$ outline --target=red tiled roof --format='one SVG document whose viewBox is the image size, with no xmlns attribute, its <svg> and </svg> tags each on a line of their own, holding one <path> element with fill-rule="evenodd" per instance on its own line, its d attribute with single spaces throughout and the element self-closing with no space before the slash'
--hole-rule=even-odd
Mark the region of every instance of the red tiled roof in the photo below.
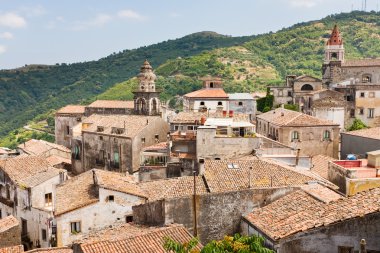
<svg viewBox="0 0 380 253">
<path fill-rule="evenodd" d="M 167 149 L 168 147 L 168 143 L 166 142 L 162 142 L 155 144 L 144 148 L 143 151 L 149 151 L 160 150 Z"/>
<path fill-rule="evenodd" d="M 14 227 L 19 225 L 19 222 L 14 216 L 10 215 L 2 219 L 0 219 L 0 233 L 1 233 L 10 229 Z"/>
<path fill-rule="evenodd" d="M 380 66 L 380 59 L 354 59 L 352 60 L 346 60 L 346 61 L 342 63 L 342 67 L 355 67 L 372 66 Z"/>
<path fill-rule="evenodd" d="M 59 114 L 84 114 L 85 110 L 85 106 L 77 105 L 68 105 L 60 109 L 55 113 Z"/>
<path fill-rule="evenodd" d="M 357 136 L 362 137 L 374 139 L 380 140 L 380 127 L 372 127 L 374 128 L 370 128 L 358 130 L 346 132 L 345 132 L 341 134 Z"/>
<path fill-rule="evenodd" d="M 163 247 L 166 238 L 168 237 L 178 242 L 183 243 L 189 242 L 193 238 L 191 234 L 182 226 L 175 226 L 169 227 L 159 228 L 155 230 L 142 235 L 131 237 L 127 239 L 115 241 L 103 241 L 91 243 L 87 243 L 81 244 L 81 248 L 84 253 L 152 253 L 168 253 Z M 198 244 L 196 248 L 201 249 L 202 245 Z"/>
<path fill-rule="evenodd" d="M 32 253 L 36 252 L 41 253 L 73 253 L 73 250 L 71 248 L 65 247 L 54 247 L 50 248 L 41 248 L 28 251 L 24 252 L 27 253 Z"/>
<path fill-rule="evenodd" d="M 113 100 L 112 100 L 97 100 L 95 101 L 86 107 L 93 108 L 125 108 L 134 109 L 134 101 Z"/>
<path fill-rule="evenodd" d="M 18 145 L 18 148 L 22 150 L 26 153 L 32 155 L 40 155 L 45 153 L 53 149 L 56 149 L 67 153 L 71 153 L 70 149 L 69 149 L 64 146 L 49 142 L 42 140 L 41 140 L 32 139 L 22 144 Z"/>
<path fill-rule="evenodd" d="M 201 89 L 184 95 L 184 97 L 193 98 L 223 98 L 228 99 L 228 96 L 223 89 L 219 88 L 213 88 L 209 89 L 205 88 L 206 89 Z"/>
<path fill-rule="evenodd" d="M 328 165 L 329 161 L 337 160 L 333 158 L 328 156 L 322 155 L 317 155 L 312 157 L 312 166 L 311 171 L 317 174 L 326 179 L 328 179 Z"/>
<path fill-rule="evenodd" d="M 23 245 L 19 245 L 17 246 L 8 247 L 4 248 L 0 248 L 0 253 L 22 253 L 24 252 L 23 247 Z"/>
<path fill-rule="evenodd" d="M 245 217 L 248 221 L 263 232 L 272 239 L 276 240 L 290 236 L 299 232 L 323 226 L 328 226 L 335 223 L 358 217 L 362 217 L 368 214 L 380 212 L 380 187 L 374 189 L 362 192 L 348 198 L 344 197 L 327 201 L 322 201 L 311 194 L 301 190 L 291 193 L 272 203 L 262 208 L 256 209 Z M 332 195 L 337 193 L 331 191 L 330 193 L 325 192 L 324 195 Z"/>
</svg>

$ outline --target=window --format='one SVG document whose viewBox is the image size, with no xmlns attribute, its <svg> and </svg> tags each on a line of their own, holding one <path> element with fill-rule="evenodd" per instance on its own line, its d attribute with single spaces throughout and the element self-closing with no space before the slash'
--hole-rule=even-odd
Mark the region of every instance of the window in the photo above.
<svg viewBox="0 0 380 253">
<path fill-rule="evenodd" d="M 141 143 L 145 143 L 145 138 L 141 138 Z"/>
<path fill-rule="evenodd" d="M 363 108 L 359 108 L 359 115 L 363 115 L 364 113 L 364 109 Z"/>
<path fill-rule="evenodd" d="M 2 219 L 2 209 L 0 209 L 0 219 Z"/>
<path fill-rule="evenodd" d="M 369 108 L 368 111 L 368 118 L 374 118 L 374 108 Z"/>
<path fill-rule="evenodd" d="M 187 126 L 187 130 L 194 130 L 194 127 L 192 126 Z"/>
<path fill-rule="evenodd" d="M 157 133 L 155 136 L 156 141 L 157 140 L 159 139 L 159 135 Z"/>
<path fill-rule="evenodd" d="M 351 118 L 355 117 L 355 109 L 350 109 L 350 116 Z"/>
<path fill-rule="evenodd" d="M 114 202 L 114 195 L 110 195 L 107 197 L 107 201 L 112 202 Z"/>
<path fill-rule="evenodd" d="M 69 135 L 70 133 L 70 127 L 68 126 L 66 126 L 66 132 L 65 130 L 66 135 Z"/>
<path fill-rule="evenodd" d="M 219 101 L 217 105 L 220 106 L 222 106 L 223 105 L 221 101 Z"/>
<path fill-rule="evenodd" d="M 12 198 L 10 196 L 10 186 L 8 185 L 6 185 L 6 198 L 8 199 Z"/>
<path fill-rule="evenodd" d="M 323 139 L 326 140 L 331 140 L 331 136 L 330 131 L 326 130 L 323 132 Z"/>
<path fill-rule="evenodd" d="M 74 148 L 73 158 L 76 160 L 80 160 L 81 158 L 80 150 L 80 146 L 76 145 Z"/>
<path fill-rule="evenodd" d="M 288 91 L 288 97 L 291 97 L 292 96 L 292 92 L 290 91 Z"/>
<path fill-rule="evenodd" d="M 312 91 L 313 90 L 313 86 L 309 84 L 305 84 L 301 87 L 301 91 Z"/>
<path fill-rule="evenodd" d="M 131 215 L 127 216 L 126 217 L 126 223 L 130 223 L 133 222 L 133 216 Z"/>
<path fill-rule="evenodd" d="M 96 159 L 96 164 L 99 165 L 104 165 L 104 160 L 105 154 L 104 150 L 99 150 L 99 153 Z"/>
<path fill-rule="evenodd" d="M 119 128 L 113 127 L 111 131 L 112 134 L 122 134 L 126 131 L 125 130 L 124 128 Z"/>
<path fill-rule="evenodd" d="M 362 82 L 365 83 L 370 83 L 371 81 L 371 75 L 367 74 L 366 74 L 362 76 Z"/>
<path fill-rule="evenodd" d="M 71 233 L 73 234 L 80 233 L 81 231 L 81 222 L 79 221 L 75 221 L 77 222 L 72 222 L 70 223 L 71 229 Z"/>
<path fill-rule="evenodd" d="M 200 103 L 201 106 L 205 106 L 205 102 L 203 101 L 201 102 Z"/>
<path fill-rule="evenodd" d="M 47 230 L 46 229 L 42 229 L 41 231 L 42 239 L 43 241 L 47 241 Z"/>
<path fill-rule="evenodd" d="M 48 193 L 46 194 L 45 195 L 45 206 L 52 206 L 52 193 Z"/>
<path fill-rule="evenodd" d="M 365 92 L 361 92 L 360 95 L 360 97 L 364 98 L 365 96 Z"/>
<path fill-rule="evenodd" d="M 238 102 L 239 107 L 240 106 L 243 106 L 243 102 Z"/>
<path fill-rule="evenodd" d="M 375 92 L 369 92 L 368 98 L 369 97 L 370 98 L 374 98 L 375 96 Z"/>
<path fill-rule="evenodd" d="M 97 127 L 97 132 L 103 132 L 104 131 L 104 127 L 100 126 Z"/>
<path fill-rule="evenodd" d="M 291 141 L 298 141 L 299 139 L 299 133 L 297 131 L 293 131 L 291 134 Z"/>
<path fill-rule="evenodd" d="M 103 140 L 103 136 L 99 136 L 99 140 L 103 141 L 101 140 Z"/>
</svg>

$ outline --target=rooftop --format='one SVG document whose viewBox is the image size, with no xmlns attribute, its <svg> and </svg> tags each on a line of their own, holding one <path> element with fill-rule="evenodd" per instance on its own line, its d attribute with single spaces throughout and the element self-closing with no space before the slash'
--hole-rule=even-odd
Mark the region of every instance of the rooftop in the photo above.
<svg viewBox="0 0 380 253">
<path fill-rule="evenodd" d="M 233 118 L 236 121 L 249 121 L 248 115 L 244 114 L 233 113 L 232 117 L 229 117 L 228 113 L 224 118 L 222 113 L 223 112 L 179 112 L 178 114 L 173 117 L 170 121 L 170 123 L 175 124 L 193 124 L 200 125 L 201 123 L 201 119 L 202 117 L 209 118 L 209 117 L 214 118 L 223 118 L 227 119 L 228 118 Z"/>
<path fill-rule="evenodd" d="M 342 63 L 342 67 L 354 67 L 371 66 L 380 66 L 380 59 L 354 59 L 352 60 L 346 60 L 346 61 Z"/>
<path fill-rule="evenodd" d="M 1 219 L 0 220 L 0 233 L 4 232 L 14 227 L 19 226 L 19 222 L 14 216 L 10 215 L 10 216 L 5 217 Z"/>
<path fill-rule="evenodd" d="M 211 193 L 216 192 L 234 191 L 239 190 L 253 188 L 268 188 L 273 187 L 296 186 L 303 185 L 311 181 L 315 181 L 317 179 L 307 175 L 303 174 L 287 166 L 281 166 L 276 163 L 261 159 L 253 159 L 249 160 L 205 160 L 205 171 L 204 175 Z M 249 185 L 249 181 L 251 181 L 251 186 Z"/>
<path fill-rule="evenodd" d="M 328 97 L 327 97 L 313 101 L 312 107 L 315 108 L 326 108 L 339 107 L 343 107 L 343 108 L 347 106 L 347 102 L 344 100 L 340 98 Z"/>
<path fill-rule="evenodd" d="M 84 125 L 88 125 L 82 128 L 83 132 L 104 134 L 125 137 L 129 137 L 133 138 L 145 128 L 149 124 L 154 124 L 162 118 L 155 116 L 133 115 L 100 115 L 94 114 L 89 117 L 83 121 Z M 122 132 L 115 132 L 115 130 L 119 130 Z"/>
<path fill-rule="evenodd" d="M 379 212 L 380 206 L 379 195 L 380 197 L 380 187 L 374 189 L 358 193 L 350 198 L 338 197 L 335 192 L 325 189 L 321 196 L 336 196 L 327 201 L 324 199 L 317 198 L 311 193 L 304 190 L 299 190 L 289 194 L 274 202 L 262 208 L 256 209 L 245 217 L 248 221 L 263 232 L 272 239 L 277 240 L 290 236 L 299 232 L 324 226 L 327 226 L 350 219 L 358 217 L 362 217 L 369 214 Z"/>
<path fill-rule="evenodd" d="M 0 253 L 22 253 L 24 252 L 23 247 L 23 245 L 19 245 L 17 246 L 8 247 L 4 248 L 0 248 Z"/>
<path fill-rule="evenodd" d="M 113 100 L 97 100 L 95 101 L 86 107 L 93 108 L 112 108 L 114 109 L 119 108 L 123 108 L 134 109 L 134 101 Z"/>
<path fill-rule="evenodd" d="M 280 126 L 335 126 L 339 125 L 329 120 L 325 120 L 314 117 L 303 113 L 285 109 L 283 108 L 278 108 L 269 112 L 263 113 L 257 116 L 258 119 L 261 119 Z"/>
<path fill-rule="evenodd" d="M 167 253 L 167 251 L 163 248 L 164 240 L 168 237 L 178 242 L 183 243 L 190 241 L 194 237 L 182 226 L 177 225 L 168 227 L 158 228 L 152 231 L 148 232 L 144 234 L 133 236 L 126 239 L 121 240 L 103 241 L 96 242 L 86 243 L 81 244 L 81 248 L 84 253 L 112 253 L 116 252 L 121 253 Z M 197 247 L 199 250 L 202 246 L 198 243 Z"/>
<path fill-rule="evenodd" d="M 26 153 L 32 155 L 40 155 L 45 153 L 53 149 L 56 149 L 63 152 L 70 153 L 71 153 L 70 149 L 69 149 L 64 146 L 49 142 L 42 140 L 31 139 L 31 140 L 19 145 L 18 148 L 22 150 Z"/>
<path fill-rule="evenodd" d="M 143 151 L 147 152 L 152 151 L 156 151 L 160 150 L 158 151 L 164 150 L 166 151 L 168 147 L 168 143 L 166 142 L 162 142 L 155 144 L 144 148 Z"/>
<path fill-rule="evenodd" d="M 41 253 L 73 253 L 73 250 L 71 248 L 65 247 L 53 247 L 51 248 L 43 248 L 35 249 L 28 251 L 24 252 L 27 253 L 32 253 L 36 252 Z"/>
<path fill-rule="evenodd" d="M 60 109 L 55 113 L 59 114 L 84 114 L 85 110 L 85 106 L 77 105 L 68 105 Z"/>
<path fill-rule="evenodd" d="M 347 135 L 350 135 L 362 137 L 374 139 L 380 140 L 380 127 L 373 127 L 375 128 L 370 128 L 353 131 L 345 132 L 341 134 Z"/>
<path fill-rule="evenodd" d="M 253 96 L 249 93 L 231 93 L 233 94 L 228 94 L 229 99 L 232 100 L 253 100 Z"/>
<path fill-rule="evenodd" d="M 145 194 L 134 181 L 133 177 L 124 175 L 119 173 L 94 169 L 93 170 L 87 171 L 77 176 L 72 178 L 57 186 L 56 191 L 56 207 L 55 214 L 60 215 L 83 207 L 95 203 L 99 201 L 99 194 L 96 186 L 106 189 L 120 192 L 133 195 L 144 198 L 147 198 Z M 94 182 L 95 178 L 97 182 Z"/>
<path fill-rule="evenodd" d="M 214 99 L 212 98 L 218 99 L 222 98 L 224 99 L 228 99 L 228 96 L 222 88 L 204 88 L 184 95 L 184 97 L 191 98 L 205 98 Z"/>
<path fill-rule="evenodd" d="M 37 156 L 18 156 L 18 157 L 6 159 L 0 161 L 0 168 L 9 176 L 11 180 L 21 185 L 28 187 L 32 187 L 37 185 L 55 176 L 60 175 L 58 174 L 66 171 L 64 170 L 55 168 L 51 166 L 45 158 Z"/>
<path fill-rule="evenodd" d="M 328 179 L 328 173 L 329 161 L 331 161 L 336 160 L 333 158 L 328 156 L 322 155 L 317 155 L 312 157 L 312 166 L 311 171 L 317 174 L 326 179 Z"/>
<path fill-rule="evenodd" d="M 221 126 L 240 127 L 253 127 L 254 125 L 248 121 L 238 121 L 237 119 L 233 118 L 208 118 L 205 123 L 204 125 L 207 126 Z"/>
</svg>

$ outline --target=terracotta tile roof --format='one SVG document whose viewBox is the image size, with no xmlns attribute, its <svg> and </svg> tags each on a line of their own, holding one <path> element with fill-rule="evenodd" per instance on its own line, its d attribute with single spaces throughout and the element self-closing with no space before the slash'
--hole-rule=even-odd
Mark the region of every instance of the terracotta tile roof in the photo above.
<svg viewBox="0 0 380 253">
<path fill-rule="evenodd" d="M 57 114 L 84 114 L 85 110 L 85 106 L 77 105 L 68 105 L 60 109 L 55 113 Z"/>
<path fill-rule="evenodd" d="M 32 139 L 22 144 L 18 145 L 18 148 L 22 150 L 26 153 L 32 155 L 39 155 L 44 154 L 49 151 L 55 149 L 56 149 L 63 152 L 70 153 L 71 153 L 70 149 L 69 149 L 64 146 L 49 142 L 42 140 L 38 140 Z"/>
<path fill-rule="evenodd" d="M 106 189 L 126 193 L 144 198 L 146 198 L 145 192 L 142 191 L 131 176 L 126 176 L 119 173 L 95 169 L 88 171 L 76 176 L 57 186 L 56 191 L 56 202 L 55 215 L 60 215 L 86 206 L 98 202 L 99 198 L 97 188 L 94 182 L 94 172 L 96 177 L 98 187 Z"/>
<path fill-rule="evenodd" d="M 207 118 L 223 118 L 223 112 L 209 112 L 211 113 L 205 112 L 179 112 L 178 114 L 173 117 L 169 120 L 171 124 L 195 124 L 200 125 L 202 116 L 206 117 Z M 249 123 L 249 115 L 245 114 L 234 113 L 232 117 L 234 121 L 248 121 Z M 228 117 L 224 117 L 225 118 L 230 118 Z"/>
<path fill-rule="evenodd" d="M 256 209 L 245 217 L 248 221 L 258 228 L 271 238 L 275 240 L 281 239 L 299 232 L 322 226 L 328 226 L 335 223 L 358 217 L 362 217 L 368 214 L 379 212 L 380 208 L 380 188 L 376 188 L 371 190 L 358 193 L 355 195 L 347 198 L 343 197 L 336 200 L 332 200 L 328 203 L 321 201 L 303 190 L 299 190 L 289 194 L 282 198 L 262 208 Z M 330 194 L 334 194 L 332 191 Z"/>
<path fill-rule="evenodd" d="M 8 247 L 4 248 L 0 248 L 0 253 L 22 253 L 24 252 L 23 247 L 23 245 L 19 245 L 17 246 Z"/>
<path fill-rule="evenodd" d="M 11 215 L 4 218 L 0 219 L 0 233 L 4 232 L 14 227 L 19 226 L 19 221 L 13 216 Z"/>
<path fill-rule="evenodd" d="M 207 184 L 211 193 L 218 192 L 233 191 L 247 189 L 249 188 L 249 174 L 251 178 L 251 188 L 263 188 L 274 187 L 295 186 L 299 186 L 315 180 L 315 178 L 302 174 L 289 167 L 281 166 L 273 162 L 269 162 L 261 159 L 256 160 L 205 160 L 205 171 L 204 176 L 207 182 Z M 250 167 L 252 168 L 250 172 Z"/>
<path fill-rule="evenodd" d="M 214 88 L 208 89 L 210 88 L 205 88 L 189 93 L 185 94 L 184 97 L 191 98 L 213 98 L 217 99 L 219 98 L 228 99 L 228 96 L 222 88 Z"/>
<path fill-rule="evenodd" d="M 317 155 L 312 157 L 312 166 L 311 171 L 317 174 L 326 179 L 328 179 L 328 165 L 329 161 L 337 160 L 333 158 L 328 156 L 322 155 Z"/>
<path fill-rule="evenodd" d="M 193 195 L 193 190 L 194 180 L 193 176 L 183 176 L 185 177 L 174 178 L 145 182 L 139 184 L 141 188 L 149 197 L 149 201 L 151 201 L 168 198 L 177 198 L 182 197 L 189 196 Z M 206 188 L 201 176 L 196 176 L 196 188 L 197 194 L 203 194 L 207 193 Z"/>
<path fill-rule="evenodd" d="M 380 66 L 380 59 L 354 59 L 352 60 L 346 60 L 346 61 L 342 63 L 342 67 L 354 67 L 371 66 Z"/>
<path fill-rule="evenodd" d="M 89 127 L 81 129 L 84 132 L 95 133 L 112 135 L 124 137 L 133 137 L 142 131 L 143 131 L 148 121 L 148 124 L 154 124 L 162 119 L 157 116 L 130 115 L 98 115 L 94 114 L 89 117 L 82 122 L 85 123 L 89 123 Z M 124 133 L 120 134 L 113 133 L 112 130 L 114 128 L 125 129 Z M 98 126 L 104 129 L 102 132 L 98 132 Z"/>
<path fill-rule="evenodd" d="M 313 101 L 312 107 L 315 108 L 326 108 L 339 107 L 343 107 L 343 108 L 347 106 L 347 102 L 345 100 L 337 98 L 330 97 L 327 97 Z"/>
<path fill-rule="evenodd" d="M 374 139 L 380 140 L 380 127 L 372 127 L 374 128 L 370 128 L 353 131 L 345 132 L 341 134 L 357 136 L 362 137 Z"/>
<path fill-rule="evenodd" d="M 54 166 L 53 167 L 60 164 L 70 164 L 71 166 L 71 160 L 66 158 L 61 157 L 56 155 L 52 155 L 46 158 L 46 159 L 50 166 Z"/>
<path fill-rule="evenodd" d="M 113 100 L 112 100 L 97 100 L 95 101 L 86 107 L 93 108 L 123 108 L 134 109 L 134 101 Z"/>
<path fill-rule="evenodd" d="M 258 115 L 257 118 L 262 119 L 276 125 L 283 126 L 331 126 L 335 125 L 337 126 L 339 125 L 329 120 L 320 119 L 309 115 L 294 111 L 281 108 L 277 108 L 277 109 Z"/>
<path fill-rule="evenodd" d="M 38 156 L 20 156 L 4 160 L 0 163 L 0 167 L 11 179 L 13 181 L 21 185 L 28 187 L 32 187 L 37 185 L 49 179 L 58 175 L 65 170 L 55 168 L 49 165 L 46 159 Z"/>
<path fill-rule="evenodd" d="M 135 236 L 124 240 L 112 241 L 106 241 L 84 244 L 80 245 L 83 253 L 116 253 L 114 252 L 123 253 L 168 253 L 163 247 L 164 241 L 166 237 L 170 238 L 181 243 L 187 242 L 191 240 L 192 236 L 183 226 L 175 226 L 169 227 L 159 228 L 155 230 L 142 235 Z M 202 247 L 199 243 L 196 248 L 199 249 Z"/>
<path fill-rule="evenodd" d="M 168 147 L 168 143 L 166 142 L 162 142 L 155 144 L 144 148 L 143 151 L 149 151 L 162 150 L 166 150 Z"/>
<path fill-rule="evenodd" d="M 36 252 L 41 253 L 73 253 L 73 250 L 71 248 L 65 247 L 54 247 L 50 248 L 41 248 L 28 251 L 24 252 L 27 253 L 32 253 Z"/>
</svg>

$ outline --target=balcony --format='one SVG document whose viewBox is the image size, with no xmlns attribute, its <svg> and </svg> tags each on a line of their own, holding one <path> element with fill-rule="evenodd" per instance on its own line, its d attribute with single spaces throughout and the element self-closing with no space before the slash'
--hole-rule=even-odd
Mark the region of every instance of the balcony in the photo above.
<svg viewBox="0 0 380 253">
<path fill-rule="evenodd" d="M 172 134 L 171 135 L 171 140 L 174 141 L 195 141 L 196 139 L 196 131 L 184 131 L 186 132 L 180 131 L 182 132 L 176 132 Z"/>
</svg>

